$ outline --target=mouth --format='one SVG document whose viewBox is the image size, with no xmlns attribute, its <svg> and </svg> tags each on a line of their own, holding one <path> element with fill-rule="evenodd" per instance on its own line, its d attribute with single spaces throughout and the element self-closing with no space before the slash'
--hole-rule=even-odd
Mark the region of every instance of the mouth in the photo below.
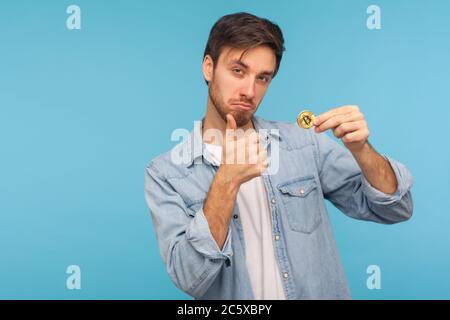
<svg viewBox="0 0 450 320">
<path fill-rule="evenodd" d="M 255 108 L 252 105 L 244 103 L 232 103 L 231 105 L 234 109 L 248 111 L 248 110 L 252 110 Z"/>
</svg>

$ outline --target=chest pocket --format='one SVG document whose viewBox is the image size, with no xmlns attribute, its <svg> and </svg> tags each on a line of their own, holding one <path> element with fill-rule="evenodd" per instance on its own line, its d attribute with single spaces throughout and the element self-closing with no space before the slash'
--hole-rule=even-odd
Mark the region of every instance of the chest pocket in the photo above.
<svg viewBox="0 0 450 320">
<path fill-rule="evenodd" d="M 282 193 L 281 197 L 284 208 L 287 215 L 290 226 L 292 230 L 308 234 L 313 232 L 318 227 L 321 222 L 320 204 L 319 189 L 313 176 L 308 176 L 294 179 L 280 184 L 278 186 L 279 191 Z"/>
</svg>

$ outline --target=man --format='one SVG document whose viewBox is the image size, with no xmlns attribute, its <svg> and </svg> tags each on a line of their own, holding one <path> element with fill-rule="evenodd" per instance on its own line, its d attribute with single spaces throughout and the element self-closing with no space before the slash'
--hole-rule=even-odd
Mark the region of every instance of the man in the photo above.
<svg viewBox="0 0 450 320">
<path fill-rule="evenodd" d="M 280 28 L 270 21 L 245 13 L 239 13 L 221 17 L 212 28 L 204 54 L 203 73 L 209 89 L 206 113 L 199 129 L 192 132 L 188 139 L 149 163 L 145 172 L 145 194 L 156 231 L 161 254 L 171 278 L 180 289 L 197 299 L 347 299 L 350 295 L 323 200 L 327 199 L 348 216 L 358 219 L 390 224 L 410 219 L 413 208 L 411 193 L 412 177 L 403 165 L 393 159 L 379 155 L 368 142 L 369 131 L 363 115 L 357 106 L 344 106 L 333 109 L 315 118 L 315 129 L 302 129 L 295 124 L 267 121 L 254 115 L 279 67 L 284 49 L 284 40 Z M 329 129 L 344 143 L 344 147 L 322 133 Z M 266 174 L 274 164 L 277 157 L 278 163 L 272 173 Z M 184 161 L 175 161 L 177 154 L 183 154 Z M 237 161 L 240 150 L 245 161 Z"/>
</svg>

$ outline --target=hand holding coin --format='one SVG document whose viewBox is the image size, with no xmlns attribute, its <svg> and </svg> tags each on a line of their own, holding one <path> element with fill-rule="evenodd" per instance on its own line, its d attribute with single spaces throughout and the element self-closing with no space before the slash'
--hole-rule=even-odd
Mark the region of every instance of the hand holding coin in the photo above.
<svg viewBox="0 0 450 320">
<path fill-rule="evenodd" d="M 363 115 L 358 106 L 352 105 L 348 105 L 332 109 L 314 118 L 315 132 L 320 133 L 332 128 L 333 133 L 337 138 L 341 139 L 344 144 L 350 151 L 355 152 L 362 150 L 368 141 L 369 134 L 368 126 Z"/>
</svg>

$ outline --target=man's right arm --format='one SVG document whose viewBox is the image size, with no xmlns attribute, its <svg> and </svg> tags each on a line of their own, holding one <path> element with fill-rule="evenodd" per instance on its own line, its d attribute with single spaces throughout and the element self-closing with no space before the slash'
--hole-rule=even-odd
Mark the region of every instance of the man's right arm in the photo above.
<svg viewBox="0 0 450 320">
<path fill-rule="evenodd" d="M 152 218 L 161 255 L 165 264 L 168 274 L 177 287 L 195 298 L 201 298 L 213 283 L 226 260 L 231 260 L 232 253 L 231 244 L 231 233 L 227 234 L 222 248 L 220 250 L 210 231 L 209 223 L 204 213 L 203 204 L 193 215 L 184 201 L 156 165 L 150 164 L 145 171 L 145 196 Z"/>
<path fill-rule="evenodd" d="M 233 210 L 239 189 L 239 184 L 234 181 L 226 172 L 223 167 L 220 167 L 217 172 L 212 183 L 203 207 L 205 218 L 206 216 L 211 233 L 219 248 L 222 249 L 226 239 Z"/>
<path fill-rule="evenodd" d="M 230 222 L 240 185 L 262 174 L 268 167 L 266 150 L 259 150 L 259 140 L 258 135 L 247 135 L 235 139 L 231 133 L 224 142 L 223 159 L 231 159 L 230 155 L 236 155 L 239 147 L 244 147 L 248 163 L 244 164 L 228 163 L 224 160 L 219 168 L 212 182 L 206 199 L 194 215 L 188 212 L 187 205 L 165 176 L 154 163 L 147 165 L 145 179 L 145 197 L 151 213 L 158 240 L 159 247 L 169 275 L 176 285 L 191 296 L 200 297 L 204 295 L 219 273 L 225 261 L 230 260 L 232 255 L 231 242 Z M 227 116 L 229 122 L 227 126 L 233 132 L 237 127 L 233 117 Z M 227 148 L 227 140 L 234 140 L 231 148 Z"/>
<path fill-rule="evenodd" d="M 211 185 L 210 190 L 204 203 L 204 213 L 209 225 L 211 233 L 219 248 L 222 249 L 227 236 L 230 222 L 240 185 L 262 174 L 268 168 L 266 151 L 259 146 L 259 136 L 256 132 L 251 130 L 240 136 L 236 134 L 237 126 L 234 118 L 231 114 L 227 114 L 227 130 L 222 145 L 222 162 L 215 176 Z M 245 155 L 245 162 L 237 164 L 238 154 Z"/>
</svg>

